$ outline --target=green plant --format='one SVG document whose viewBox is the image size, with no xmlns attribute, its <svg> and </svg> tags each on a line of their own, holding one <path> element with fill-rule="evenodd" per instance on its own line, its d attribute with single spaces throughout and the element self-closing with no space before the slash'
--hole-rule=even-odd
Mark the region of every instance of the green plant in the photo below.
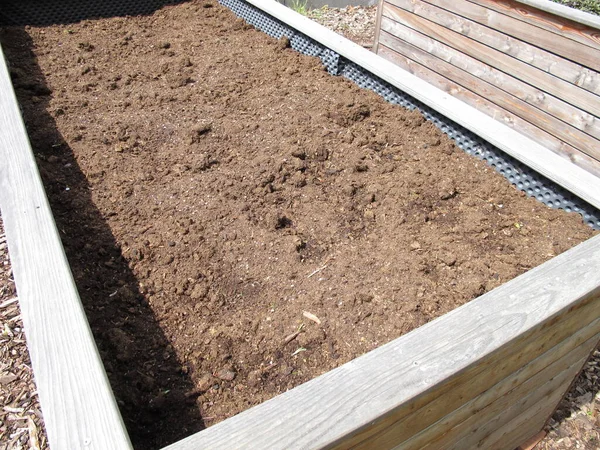
<svg viewBox="0 0 600 450">
<path fill-rule="evenodd" d="M 328 6 L 324 5 L 323 7 L 317 9 L 313 9 L 309 11 L 308 12 L 308 16 L 313 19 L 321 19 L 324 15 L 324 13 L 328 10 Z"/>
<path fill-rule="evenodd" d="M 307 0 L 292 0 L 291 5 L 290 3 L 289 7 L 296 12 L 305 16 L 308 14 Z"/>
<path fill-rule="evenodd" d="M 600 0 L 551 0 L 557 3 L 561 4 L 577 9 L 595 14 L 600 15 Z"/>
</svg>

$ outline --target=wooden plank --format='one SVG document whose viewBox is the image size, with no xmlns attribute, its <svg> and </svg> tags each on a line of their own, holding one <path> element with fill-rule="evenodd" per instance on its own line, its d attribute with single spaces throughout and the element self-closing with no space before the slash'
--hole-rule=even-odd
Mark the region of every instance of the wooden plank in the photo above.
<svg viewBox="0 0 600 450">
<path fill-rule="evenodd" d="M 478 42 L 428 20 L 415 15 L 407 16 L 399 6 L 404 0 L 388 0 L 383 15 L 405 25 L 418 30 L 447 45 L 463 52 L 524 82 L 536 87 L 577 107 L 597 117 L 600 116 L 600 104 L 598 96 L 547 73 L 543 72 L 500 51 Z M 459 14 L 464 12 L 465 4 L 470 4 L 462 0 L 458 2 L 447 0 L 431 0 L 427 2 L 443 8 L 450 9 Z M 477 11 L 473 11 L 470 18 L 477 16 Z M 600 59 L 596 62 L 600 67 Z"/>
<path fill-rule="evenodd" d="M 483 371 L 487 372 L 493 387 L 495 374 L 514 370 L 561 342 L 574 331 L 594 321 L 600 312 L 600 236 L 597 236 L 469 303 L 365 355 L 273 399 L 168 447 L 170 449 L 217 448 L 304 448 L 348 446 L 359 443 L 441 395 L 452 392 L 453 388 Z M 268 423 L 272 432 L 256 433 L 256 423 Z M 516 356 L 507 359 L 508 353 Z"/>
<path fill-rule="evenodd" d="M 379 43 L 379 39 L 381 28 L 381 22 L 383 7 L 384 0 L 378 0 L 378 4 L 376 14 L 375 28 L 375 32 L 373 44 L 371 51 L 376 54 L 377 54 Z"/>
<path fill-rule="evenodd" d="M 445 398 L 437 398 L 423 408 L 418 410 L 369 442 L 375 447 L 385 447 L 387 442 L 402 442 L 402 447 L 408 449 L 444 448 L 469 433 L 478 426 L 486 415 L 496 415 L 521 398 L 526 393 L 545 382 L 555 374 L 567 369 L 583 358 L 587 358 L 600 338 L 597 333 L 590 338 L 590 334 L 598 330 L 599 324 L 593 323 L 546 352 L 479 395 L 474 397 L 470 386 L 479 382 L 476 378 L 456 388 L 462 392 L 456 394 L 463 397 L 464 404 L 456 409 L 448 409 L 448 403 Z"/>
<path fill-rule="evenodd" d="M 446 418 L 431 426 L 424 432 L 403 443 L 403 447 L 421 449 L 446 448 L 453 442 L 473 433 L 485 423 L 481 416 L 486 414 L 490 417 L 494 417 L 506 410 L 512 405 L 543 384 L 557 374 L 571 367 L 573 370 L 571 380 L 577 375 L 577 367 L 581 368 L 585 360 L 591 352 L 595 343 L 597 343 L 597 336 L 574 350 L 571 354 L 567 354 L 522 384 L 517 386 L 505 394 L 501 394 L 503 391 L 493 391 L 489 393 L 489 398 L 496 400 L 483 408 L 472 408 L 478 403 L 482 403 L 483 399 L 477 399 L 472 404 L 468 403 L 454 414 L 460 413 L 467 419 L 455 425 Z M 502 385 L 509 385 L 518 382 L 519 376 L 508 378 L 502 381 Z M 525 373 L 529 371 L 531 365 L 523 368 L 520 372 Z M 464 415 L 468 410 L 471 414 L 470 416 Z"/>
<path fill-rule="evenodd" d="M 69 268 L 28 140 L 1 49 L 0 50 L 0 165 L 0 203 L 11 256 L 13 270 L 31 359 L 50 446 L 55 449 L 123 449 L 132 448 L 100 359 Z"/>
<path fill-rule="evenodd" d="M 449 450 L 460 450 L 474 448 L 482 448 L 483 443 L 496 442 L 498 434 L 505 438 L 504 432 L 497 432 L 510 422 L 513 429 L 520 424 L 514 422 L 521 414 L 542 402 L 549 405 L 551 411 L 544 417 L 540 417 L 543 425 L 559 403 L 571 382 L 587 359 L 588 355 L 584 357 L 563 371 L 557 374 L 545 383 L 541 385 L 530 385 L 530 391 L 522 390 L 520 399 L 515 399 L 510 403 L 505 403 L 499 398 L 499 403 L 504 404 L 504 409 L 495 412 L 491 419 L 474 428 L 463 438 L 446 447 Z M 509 444 L 513 450 L 521 442 L 508 443 L 503 439 L 503 445 Z M 530 429 L 533 434 L 540 429 Z M 494 448 L 484 446 L 483 448 Z"/>
<path fill-rule="evenodd" d="M 536 7 L 528 6 L 525 1 L 503 0 L 469 0 L 470 2 L 498 12 L 527 24 L 531 24 L 539 29 L 553 33 L 558 36 L 563 37 L 596 49 L 600 49 L 600 36 L 598 20 L 590 17 L 583 13 L 573 14 L 573 18 L 579 16 L 576 21 L 564 18 L 564 14 L 553 14 L 548 12 L 551 8 L 547 4 L 551 2 L 536 2 Z M 545 11 L 538 8 L 544 3 L 546 3 Z M 552 8 L 556 12 L 560 10 L 556 7 Z M 577 61 L 579 55 L 572 57 Z"/>
<path fill-rule="evenodd" d="M 567 19 L 571 21 L 591 28 L 600 30 L 600 17 L 596 15 L 560 4 L 552 1 L 544 0 L 516 0 L 517 3 L 520 3 L 548 13 L 553 15 Z"/>
<path fill-rule="evenodd" d="M 598 177 L 600 177 L 600 165 L 597 160 L 591 158 L 575 148 L 567 144 L 539 128 L 498 106 L 484 98 L 453 82 L 409 58 L 381 45 L 379 49 L 378 54 L 405 70 L 427 81 L 436 87 L 463 101 L 489 116 L 511 128 L 515 129 L 533 139 L 540 144 Z"/>
<path fill-rule="evenodd" d="M 479 441 L 465 439 L 464 441 L 449 448 L 448 450 L 484 449 L 512 450 L 516 447 L 525 439 L 541 430 L 548 418 L 553 412 L 568 386 L 568 381 L 554 392 L 546 390 L 545 395 L 540 401 L 525 411 L 503 426 L 490 433 Z"/>
<path fill-rule="evenodd" d="M 421 29 L 417 21 L 427 21 L 409 12 L 392 5 L 385 4 L 381 26 L 396 38 L 415 46 L 455 67 L 504 91 L 499 94 L 511 99 L 513 96 L 561 121 L 558 126 L 569 128 L 573 127 L 582 132 L 575 135 L 582 135 L 581 139 L 589 141 L 590 147 L 594 149 L 598 147 L 600 135 L 600 119 L 580 109 L 575 107 L 559 98 L 548 94 L 538 88 L 513 77 L 512 75 L 499 70 L 484 63 L 454 47 L 461 47 L 458 43 L 454 46 L 450 46 L 445 43 L 437 41 Z M 397 21 L 391 16 L 401 17 L 402 21 Z M 431 25 L 444 30 L 445 28 L 432 23 Z M 557 128 L 552 122 L 551 129 Z M 401 2 L 410 0 L 395 0 Z M 600 97 L 596 96 L 599 104 Z M 469 39 L 461 36 L 461 39 Z"/>
<path fill-rule="evenodd" d="M 395 35 L 404 34 L 401 30 L 402 25 L 389 19 L 384 15 L 382 22 L 382 32 L 380 38 L 380 44 L 414 60 L 425 67 L 429 67 L 442 76 L 451 80 L 508 111 L 542 129 L 576 148 L 596 160 L 600 160 L 600 146 L 598 140 L 570 126 L 538 108 L 532 107 L 526 102 L 505 92 L 505 91 L 467 71 L 461 69 L 437 57 L 433 54 L 414 45 L 408 41 L 396 38 Z M 418 36 L 414 31 L 411 37 L 410 28 L 407 34 L 411 42 L 418 42 Z M 434 53 L 440 53 L 436 49 Z"/>
<path fill-rule="evenodd" d="M 600 209 L 600 178 L 571 163 L 529 138 L 437 88 L 407 71 L 402 69 L 330 30 L 272 0 L 247 0 L 247 2 L 320 43 L 418 100 L 477 135 L 594 206 Z"/>
<path fill-rule="evenodd" d="M 546 431 L 542 430 L 533 436 L 527 439 L 526 441 L 519 445 L 519 447 L 515 450 L 534 450 L 537 445 L 546 437 L 547 433 Z"/>
<path fill-rule="evenodd" d="M 600 74 L 587 68 L 546 51 L 533 45 L 514 38 L 503 33 L 423 1 L 401 0 L 395 0 L 395 5 L 463 35 L 488 46 L 499 50 L 519 60 L 598 95 L 600 94 Z"/>
</svg>

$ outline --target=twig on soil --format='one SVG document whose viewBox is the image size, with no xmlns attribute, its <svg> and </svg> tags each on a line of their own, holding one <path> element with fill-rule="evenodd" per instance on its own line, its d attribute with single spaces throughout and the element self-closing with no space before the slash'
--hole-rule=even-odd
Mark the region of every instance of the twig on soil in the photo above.
<svg viewBox="0 0 600 450">
<path fill-rule="evenodd" d="M 325 265 L 317 269 L 307 276 L 307 278 L 310 278 L 316 274 L 320 272 L 329 266 L 327 265 L 329 264 L 325 264 Z"/>
<path fill-rule="evenodd" d="M 294 353 L 293 352 L 291 356 L 294 356 L 300 353 L 301 352 L 307 351 L 307 349 L 303 347 L 298 348 Z"/>
<path fill-rule="evenodd" d="M 302 323 L 295 332 L 287 336 L 284 340 L 284 345 L 288 344 L 290 342 L 296 338 L 300 333 L 304 326 L 304 323 Z"/>
</svg>

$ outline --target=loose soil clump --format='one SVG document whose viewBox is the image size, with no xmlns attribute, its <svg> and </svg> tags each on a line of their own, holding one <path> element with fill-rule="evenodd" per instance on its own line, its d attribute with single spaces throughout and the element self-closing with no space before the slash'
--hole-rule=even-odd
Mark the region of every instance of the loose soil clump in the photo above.
<svg viewBox="0 0 600 450">
<path fill-rule="evenodd" d="M 116 396 L 136 447 L 157 448 L 255 405 L 369 351 L 477 297 L 592 236 L 593 232 L 578 215 L 550 209 L 521 193 L 482 162 L 465 154 L 421 115 L 384 102 L 381 98 L 325 71 L 318 59 L 299 55 L 284 40 L 277 41 L 252 28 L 212 1 L 204 0 L 165 8 L 150 16 L 93 20 L 41 28 L 4 28 L 1 36 L 38 163 L 89 320 Z"/>
</svg>

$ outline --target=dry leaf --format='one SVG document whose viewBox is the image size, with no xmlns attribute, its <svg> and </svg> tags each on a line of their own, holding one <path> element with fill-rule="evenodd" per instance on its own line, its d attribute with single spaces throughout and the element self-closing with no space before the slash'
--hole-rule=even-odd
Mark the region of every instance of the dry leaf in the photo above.
<svg viewBox="0 0 600 450">
<path fill-rule="evenodd" d="M 321 320 L 315 315 L 309 312 L 305 311 L 303 311 L 303 316 L 308 319 L 318 324 L 319 325 L 321 325 Z"/>
</svg>

